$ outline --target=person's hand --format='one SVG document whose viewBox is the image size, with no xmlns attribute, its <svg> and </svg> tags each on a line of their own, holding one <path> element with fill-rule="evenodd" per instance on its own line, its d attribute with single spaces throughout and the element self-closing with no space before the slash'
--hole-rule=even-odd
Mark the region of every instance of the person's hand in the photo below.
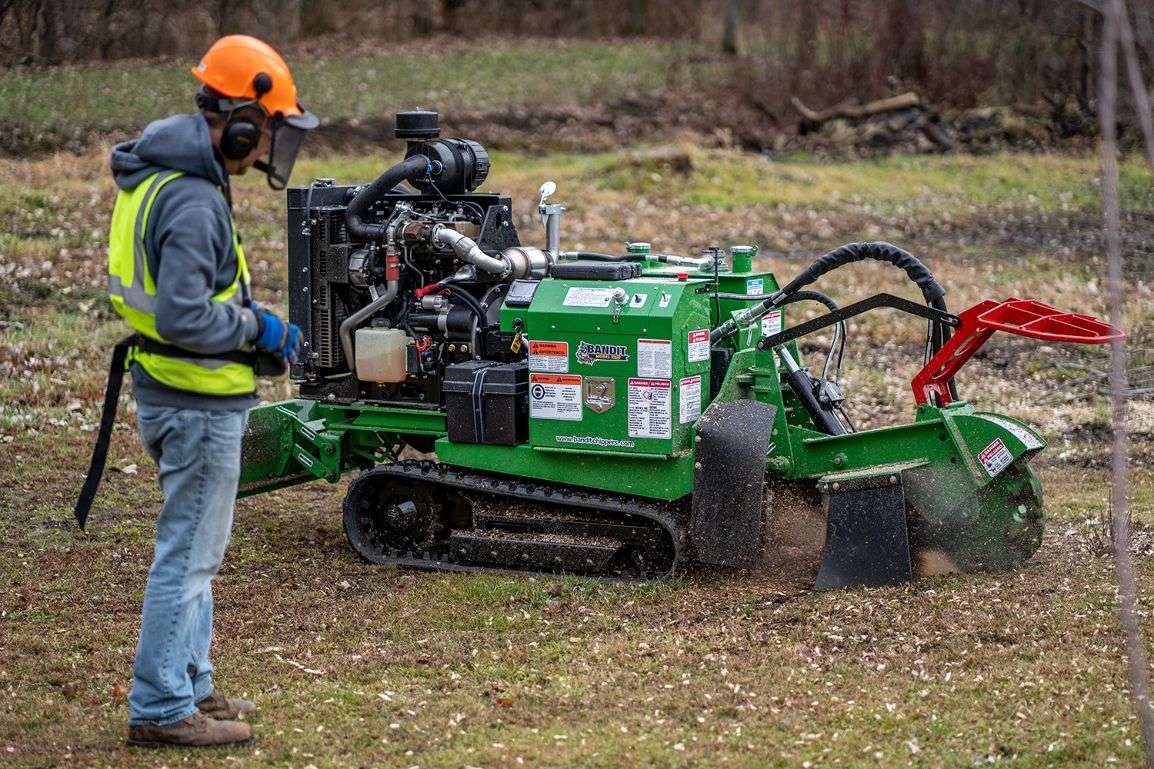
<svg viewBox="0 0 1154 769">
<path fill-rule="evenodd" d="M 258 333 L 254 343 L 257 348 L 271 353 L 291 363 L 297 362 L 300 352 L 300 330 L 297 325 L 285 322 L 277 316 L 253 303 L 252 309 L 256 316 L 258 325 Z"/>
</svg>

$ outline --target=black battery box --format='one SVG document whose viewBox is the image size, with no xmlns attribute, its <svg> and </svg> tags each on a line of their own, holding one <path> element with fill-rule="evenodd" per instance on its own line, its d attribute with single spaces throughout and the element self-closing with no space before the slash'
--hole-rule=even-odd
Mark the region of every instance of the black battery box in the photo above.
<svg viewBox="0 0 1154 769">
<path fill-rule="evenodd" d="M 528 363 L 524 362 L 497 364 L 492 361 L 474 360 L 446 366 L 443 380 L 448 438 L 451 442 L 503 445 L 514 445 L 526 442 L 528 437 Z"/>
</svg>

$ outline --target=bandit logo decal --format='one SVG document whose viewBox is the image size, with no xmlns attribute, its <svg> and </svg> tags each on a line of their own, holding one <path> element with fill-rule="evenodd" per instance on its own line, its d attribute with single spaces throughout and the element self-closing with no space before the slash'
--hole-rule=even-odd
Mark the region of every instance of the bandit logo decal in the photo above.
<svg viewBox="0 0 1154 769">
<path fill-rule="evenodd" d="M 597 344 L 580 341 L 577 348 L 575 356 L 578 363 L 589 365 L 599 362 L 621 362 L 628 361 L 630 357 L 627 346 L 622 345 Z"/>
</svg>

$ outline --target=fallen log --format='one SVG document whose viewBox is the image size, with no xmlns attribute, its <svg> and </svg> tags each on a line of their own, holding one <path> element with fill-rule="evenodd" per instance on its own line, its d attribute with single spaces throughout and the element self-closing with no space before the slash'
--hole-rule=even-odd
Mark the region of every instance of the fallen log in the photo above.
<svg viewBox="0 0 1154 769">
<path fill-rule="evenodd" d="M 920 97 L 913 91 L 873 101 L 861 105 L 847 104 L 836 106 L 819 112 L 807 107 L 797 96 L 791 97 L 791 103 L 808 123 L 819 125 L 832 119 L 869 117 L 878 114 L 923 106 Z"/>
</svg>

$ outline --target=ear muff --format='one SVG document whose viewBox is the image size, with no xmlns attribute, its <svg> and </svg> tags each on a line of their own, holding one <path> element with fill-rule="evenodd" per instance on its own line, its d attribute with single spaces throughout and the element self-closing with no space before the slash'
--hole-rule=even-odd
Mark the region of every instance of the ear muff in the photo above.
<svg viewBox="0 0 1154 769">
<path fill-rule="evenodd" d="M 249 155 L 257 146 L 261 137 L 261 128 L 249 119 L 243 118 L 231 118 L 225 126 L 220 143 L 220 152 L 226 159 L 239 160 Z"/>
<path fill-rule="evenodd" d="M 197 106 L 219 112 L 228 109 L 230 115 L 222 135 L 220 146 L 221 153 L 226 159 L 238 160 L 244 158 L 254 150 L 260 141 L 262 127 L 247 117 L 232 117 L 231 109 L 235 109 L 236 102 L 232 100 L 224 100 L 205 86 L 197 94 Z M 264 72 L 260 72 L 252 79 L 257 101 L 271 90 L 273 84 L 271 76 Z"/>
</svg>

